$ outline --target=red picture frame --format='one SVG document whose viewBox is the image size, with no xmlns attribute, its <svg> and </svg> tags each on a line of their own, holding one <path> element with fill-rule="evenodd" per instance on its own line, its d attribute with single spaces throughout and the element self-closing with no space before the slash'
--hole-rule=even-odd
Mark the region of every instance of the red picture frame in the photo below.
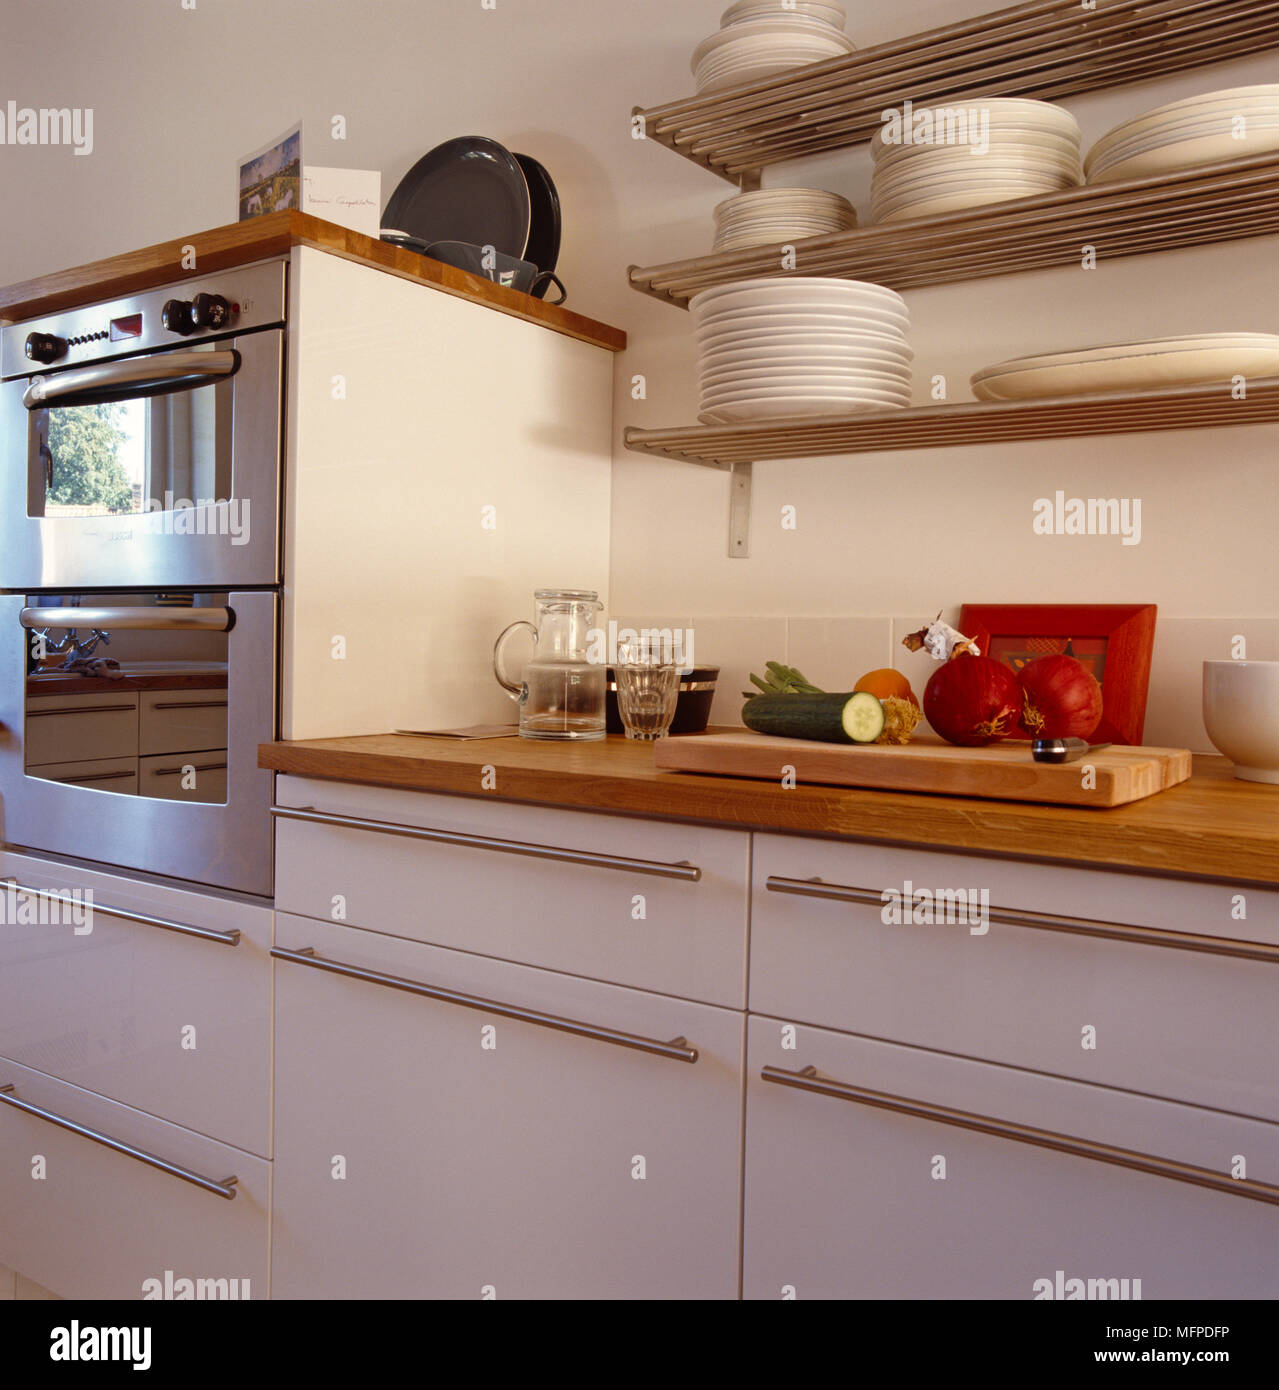
<svg viewBox="0 0 1279 1390">
<path fill-rule="evenodd" d="M 964 605 L 961 610 L 959 631 L 977 642 L 983 655 L 991 655 L 1016 669 L 1033 656 L 1061 652 L 1076 656 L 1097 675 L 1102 687 L 1103 716 L 1091 742 L 1139 745 L 1142 740 L 1157 611 L 1156 604 L 1104 605 Z"/>
</svg>

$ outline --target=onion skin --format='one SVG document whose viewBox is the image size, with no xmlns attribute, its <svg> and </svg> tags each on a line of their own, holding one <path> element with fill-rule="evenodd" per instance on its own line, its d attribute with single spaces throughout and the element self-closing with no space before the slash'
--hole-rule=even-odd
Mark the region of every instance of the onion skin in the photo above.
<svg viewBox="0 0 1279 1390">
<path fill-rule="evenodd" d="M 929 681 L 924 693 L 923 712 L 930 725 L 943 739 L 958 746 L 979 747 L 998 741 L 1016 730 L 1024 701 L 1023 692 L 1015 672 L 1002 662 L 983 656 L 962 655 L 940 665 Z"/>
<path fill-rule="evenodd" d="M 1074 657 L 1062 654 L 1043 656 L 1028 663 L 1019 674 L 1024 697 L 1024 705 L 1021 716 L 1022 729 L 1033 738 L 1090 738 L 1101 722 L 1103 707 L 1102 689 L 1088 669 Z"/>
</svg>

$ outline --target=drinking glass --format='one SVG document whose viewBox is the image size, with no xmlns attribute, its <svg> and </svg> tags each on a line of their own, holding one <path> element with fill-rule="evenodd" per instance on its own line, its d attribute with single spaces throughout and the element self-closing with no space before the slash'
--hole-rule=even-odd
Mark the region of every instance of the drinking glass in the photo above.
<svg viewBox="0 0 1279 1390">
<path fill-rule="evenodd" d="M 670 653 L 625 644 L 619 651 L 615 670 L 619 713 L 628 739 L 651 741 L 666 735 L 673 720 L 679 693 L 680 671 Z"/>
</svg>

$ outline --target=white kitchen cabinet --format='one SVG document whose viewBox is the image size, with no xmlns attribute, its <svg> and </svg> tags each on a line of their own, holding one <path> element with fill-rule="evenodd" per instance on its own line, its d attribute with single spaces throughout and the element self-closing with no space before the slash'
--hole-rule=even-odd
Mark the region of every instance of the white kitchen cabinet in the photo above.
<svg viewBox="0 0 1279 1390">
<path fill-rule="evenodd" d="M 148 1292 L 147 1281 L 167 1278 L 227 1282 L 206 1285 L 206 1296 L 267 1297 L 269 1162 L 105 1099 L 0 1057 L 0 1088 L 13 1087 L 0 1098 L 0 1261 L 66 1299 L 140 1299 Z M 45 1113 L 39 1116 L 9 1103 L 12 1099 Z M 178 1173 L 154 1166 L 147 1158 L 162 1162 Z M 64 1127 L 68 1122 L 100 1138 Z"/>
<path fill-rule="evenodd" d="M 738 1288 L 743 1016 L 735 1012 L 410 942 L 381 934 L 279 914 L 276 934 L 276 1084 L 272 1295 L 281 1298 L 733 1298 Z M 657 1053 L 602 1040 L 597 1030 L 615 1030 L 657 1044 Z M 512 1017 L 506 1009 L 528 1010 L 569 1022 L 574 1032 Z M 488 1002 L 477 1007 L 437 996 L 441 990 Z M 377 973 L 380 981 L 352 977 L 358 971 Z"/>
<path fill-rule="evenodd" d="M 284 489 L 285 599 L 282 612 L 282 738 L 301 739 L 516 720 L 518 710 L 491 674 L 492 643 L 507 623 L 532 617 L 534 589 L 561 585 L 607 593 L 609 561 L 614 356 L 611 351 L 396 276 L 306 247 L 295 247 L 290 258 L 288 451 Z"/>
<path fill-rule="evenodd" d="M 756 1012 L 1279 1121 L 1279 1007 L 1279 894 L 1269 891 L 773 835 L 757 835 L 754 845 L 750 1009 Z M 987 891 L 991 915 L 1005 916 L 982 933 L 961 922 L 933 925 L 884 923 L 882 892 L 909 883 L 916 889 Z"/>
<path fill-rule="evenodd" d="M 288 809 L 276 825 L 276 898 L 278 909 L 486 955 L 736 1008 L 744 1007 L 750 836 L 743 832 L 525 806 L 477 797 L 442 796 L 284 777 L 277 782 L 277 802 Z M 292 819 L 303 808 L 316 819 Z"/>
<path fill-rule="evenodd" d="M 232 896 L 173 889 L 127 877 L 10 853 L 0 856 L 0 1055 L 79 1087 L 265 1157 L 270 1155 L 270 910 Z M 65 906 L 38 895 L 91 902 L 92 912 L 68 921 Z M 12 884 L 39 891 L 20 893 Z"/>
<path fill-rule="evenodd" d="M 25 762 L 28 769 L 50 764 L 138 756 L 138 694 L 131 692 L 99 694 L 40 696 L 27 699 L 25 709 Z"/>
<path fill-rule="evenodd" d="M 1234 1116 L 753 1015 L 749 1027 L 745 1182 L 744 1293 L 747 1298 L 1029 1299 L 1046 1295 L 1154 1299 L 1272 1299 L 1279 1295 L 1279 1207 L 1247 1196 L 1231 1169 L 1243 1159 L 1248 1180 L 1265 1182 L 1279 1198 L 1279 1127 Z M 1004 1121 L 1097 1146 L 1105 1145 L 1187 1166 L 1166 1177 L 976 1129 L 977 1118 Z M 817 1082 L 876 1093 L 881 1105 L 793 1088 L 784 1081 L 814 1067 Z M 958 1125 L 881 1106 L 917 1101 L 948 1108 Z M 1187 1169 L 1205 1170 L 1231 1190 L 1219 1191 L 1186 1182 Z"/>
<path fill-rule="evenodd" d="M 141 795 L 166 799 L 221 804 L 227 801 L 227 752 L 224 748 L 200 752 L 186 752 L 165 754 L 138 759 L 138 786 Z"/>
<path fill-rule="evenodd" d="M 139 755 L 144 756 L 226 748 L 228 699 L 226 689 L 167 690 L 141 692 L 139 707 Z"/>
</svg>

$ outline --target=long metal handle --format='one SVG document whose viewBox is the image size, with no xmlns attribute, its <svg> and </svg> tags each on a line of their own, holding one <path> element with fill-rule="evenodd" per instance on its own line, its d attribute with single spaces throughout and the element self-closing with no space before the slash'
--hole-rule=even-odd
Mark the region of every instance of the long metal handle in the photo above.
<svg viewBox="0 0 1279 1390">
<path fill-rule="evenodd" d="M 27 720 L 44 717 L 92 714 L 114 712 L 131 712 L 137 709 L 136 703 L 122 704 L 85 706 L 67 709 L 28 710 L 24 713 Z"/>
<path fill-rule="evenodd" d="M 75 785 L 135 778 L 137 774 L 134 769 L 73 776 L 67 776 L 50 779 L 68 785 Z"/>
<path fill-rule="evenodd" d="M 182 766 L 154 769 L 150 770 L 150 775 L 157 777 L 179 776 L 185 774 L 186 768 Z M 194 771 L 199 772 L 203 771 L 224 770 L 229 766 L 226 762 L 201 765 L 191 764 L 187 765 Z"/>
<path fill-rule="evenodd" d="M 1279 945 L 1188 933 L 1156 928 L 1040 913 L 994 908 L 987 912 L 989 922 L 1028 928 L 1274 963 L 1279 961 Z M 881 907 L 884 903 L 883 895 L 870 890 L 827 883 L 818 878 L 801 880 L 769 876 L 764 883 L 767 891 Z"/>
<path fill-rule="evenodd" d="M 22 608 L 19 617 L 20 624 L 31 631 L 52 628 L 109 628 L 122 630 L 230 632 L 235 620 L 234 610 L 224 607 L 216 607 L 159 609 L 140 607 L 46 607 Z"/>
<path fill-rule="evenodd" d="M 1251 1179 L 1235 1179 L 1214 1170 L 1030 1126 L 824 1078 L 811 1066 L 797 1072 L 765 1065 L 760 1072 L 764 1081 L 928 1120 L 1126 1168 L 1279 1206 L 1279 1187 Z"/>
<path fill-rule="evenodd" d="M 150 707 L 154 710 L 182 710 L 212 708 L 227 708 L 228 700 L 211 700 L 186 702 L 179 701 L 157 702 Z"/>
<path fill-rule="evenodd" d="M 180 351 L 158 356 L 146 356 L 70 369 L 47 376 L 36 376 L 23 394 L 23 405 L 30 411 L 54 403 L 97 403 L 196 388 L 227 378 L 238 370 L 241 358 L 235 350 Z"/>
<path fill-rule="evenodd" d="M 311 807 L 299 808 L 273 806 L 270 813 L 279 818 L 331 825 L 487 850 L 695 882 L 701 879 L 701 869 L 686 862 L 665 863 L 515 841 L 320 812 Z"/>
<path fill-rule="evenodd" d="M 126 1155 L 228 1200 L 235 1199 L 238 1177 L 233 1176 L 220 1180 L 215 1180 L 83 1125 L 66 1117 L 34 1105 L 17 1097 L 14 1083 L 0 1085 L 0 1102 L 81 1136 L 112 1150 Z"/>
<path fill-rule="evenodd" d="M 103 906 L 94 901 L 91 909 L 93 914 L 136 923 L 232 946 L 238 946 L 242 933 L 237 929 L 225 931 L 202 927 L 108 906 Z M 21 884 L 12 878 L 2 880 L 4 885 L 16 892 L 64 905 L 83 907 L 83 903 L 45 890 Z"/>
<path fill-rule="evenodd" d="M 694 1064 L 698 1059 L 698 1050 L 681 1037 L 666 1042 L 560 1017 L 420 983 L 416 981 L 318 957 L 312 948 L 295 951 L 273 947 L 269 954 L 275 958 L 443 1002 L 680 1061 Z"/>
</svg>

